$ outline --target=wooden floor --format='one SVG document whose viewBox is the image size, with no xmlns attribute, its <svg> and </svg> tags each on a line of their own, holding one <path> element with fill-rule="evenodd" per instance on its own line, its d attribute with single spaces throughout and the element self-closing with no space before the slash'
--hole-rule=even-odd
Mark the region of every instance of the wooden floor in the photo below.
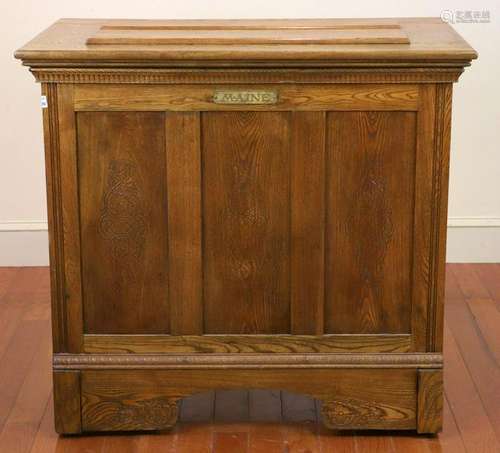
<svg viewBox="0 0 500 453">
<path fill-rule="evenodd" d="M 355 432 L 343 433 L 326 431 L 317 422 L 317 409 L 313 400 L 300 396 L 278 391 L 234 391 L 200 395 L 184 401 L 181 410 L 181 422 L 171 433 L 124 435 L 101 435 L 58 438 L 54 431 L 51 392 L 49 285 L 48 268 L 0 268 L 0 453 L 97 452 L 107 453 L 150 452 L 214 452 L 221 453 L 260 452 L 264 453 L 319 452 L 451 452 L 500 452 L 500 264 L 454 264 L 447 267 L 445 346 L 445 384 L 444 431 L 436 437 L 418 436 L 414 433 L 382 432 Z"/>
</svg>

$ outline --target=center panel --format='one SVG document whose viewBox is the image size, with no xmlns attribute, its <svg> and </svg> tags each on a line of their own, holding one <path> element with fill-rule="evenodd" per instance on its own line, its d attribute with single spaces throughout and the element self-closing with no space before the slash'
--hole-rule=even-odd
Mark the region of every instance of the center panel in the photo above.
<svg viewBox="0 0 500 453">
<path fill-rule="evenodd" d="M 201 147 L 202 173 L 203 271 L 204 334 L 273 334 L 290 332 L 290 156 L 289 147 L 290 125 L 290 112 L 206 112 L 201 115 L 202 142 Z"/>
</svg>

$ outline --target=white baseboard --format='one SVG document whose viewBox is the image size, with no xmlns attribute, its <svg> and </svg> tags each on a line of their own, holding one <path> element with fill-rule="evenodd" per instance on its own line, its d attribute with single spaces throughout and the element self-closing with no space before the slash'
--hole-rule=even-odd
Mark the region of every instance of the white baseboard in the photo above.
<svg viewBox="0 0 500 453">
<path fill-rule="evenodd" d="M 48 231 L 48 225 L 46 221 L 8 221 L 6 222 L 0 222 L 0 233 L 7 232 L 15 232 L 38 231 Z"/>
<path fill-rule="evenodd" d="M 447 255 L 447 262 L 500 262 L 500 217 L 449 217 L 448 222 Z"/>
<path fill-rule="evenodd" d="M 500 262 L 500 217 L 450 217 L 448 223 L 447 262 Z M 0 222 L 0 266 L 43 266 L 48 265 L 48 244 L 47 223 L 43 221 L 12 221 L 8 222 Z"/>
<path fill-rule="evenodd" d="M 47 230 L 31 230 L 27 229 L 17 231 L 13 230 L 3 229 L 4 225 L 0 226 L 0 266 L 47 266 L 49 261 L 48 254 L 48 234 Z"/>
<path fill-rule="evenodd" d="M 500 262 L 500 226 L 492 227 L 478 226 L 480 227 L 448 227 L 447 250 L 447 262 L 454 263 L 477 263 Z"/>
<path fill-rule="evenodd" d="M 462 217 L 457 216 L 448 218 L 448 228 L 485 228 L 500 227 L 500 217 L 471 216 L 467 217 Z"/>
</svg>

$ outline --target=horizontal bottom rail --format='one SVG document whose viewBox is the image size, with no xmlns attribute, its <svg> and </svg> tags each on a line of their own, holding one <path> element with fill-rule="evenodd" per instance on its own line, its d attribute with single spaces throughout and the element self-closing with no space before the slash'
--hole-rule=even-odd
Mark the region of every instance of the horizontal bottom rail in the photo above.
<svg viewBox="0 0 500 453">
<path fill-rule="evenodd" d="M 442 354 L 434 353 L 408 353 L 372 354 L 368 353 L 354 354 L 345 353 L 331 354 L 274 354 L 128 354 L 55 354 L 53 360 L 54 370 L 77 369 L 148 369 L 152 368 L 161 369 L 167 369 L 208 368 L 217 369 L 236 368 L 240 369 L 271 368 L 442 368 Z"/>
</svg>

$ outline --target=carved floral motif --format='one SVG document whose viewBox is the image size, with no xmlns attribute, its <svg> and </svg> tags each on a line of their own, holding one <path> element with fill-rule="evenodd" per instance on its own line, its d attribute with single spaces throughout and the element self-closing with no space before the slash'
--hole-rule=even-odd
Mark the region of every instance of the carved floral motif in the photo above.
<svg viewBox="0 0 500 453">
<path fill-rule="evenodd" d="M 372 422 L 384 418 L 384 412 L 382 408 L 377 406 L 353 399 L 348 399 L 340 401 L 328 401 L 323 403 L 321 411 L 323 417 L 328 425 L 339 427 L 365 426 Z"/>
<path fill-rule="evenodd" d="M 177 419 L 178 413 L 177 403 L 173 400 L 161 398 L 150 399 L 152 400 L 137 401 L 132 404 L 120 404 L 113 418 L 112 423 L 118 426 L 144 426 L 150 428 L 154 427 L 163 428 L 171 426 L 175 424 Z"/>
<path fill-rule="evenodd" d="M 108 241 L 111 246 L 113 257 L 118 260 L 130 256 L 136 260 L 143 251 L 146 224 L 144 211 L 141 203 L 137 172 L 134 163 L 128 160 L 112 160 L 108 168 L 108 178 L 101 206 L 98 226 L 100 234 Z"/>
</svg>

